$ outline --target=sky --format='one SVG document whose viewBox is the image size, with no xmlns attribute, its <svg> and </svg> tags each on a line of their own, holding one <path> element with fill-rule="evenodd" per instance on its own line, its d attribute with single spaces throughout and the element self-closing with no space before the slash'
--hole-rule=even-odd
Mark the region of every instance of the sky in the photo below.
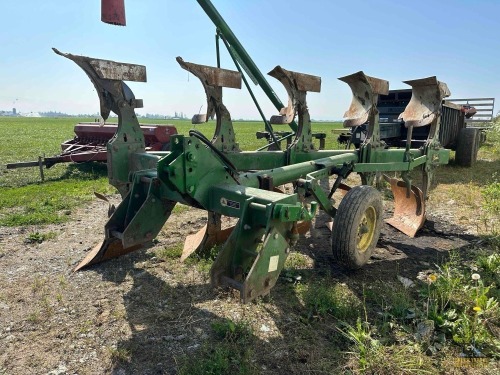
<svg viewBox="0 0 500 375">
<path fill-rule="evenodd" d="M 353 0 L 345 1 L 323 0 L 211 0 L 264 75 L 278 65 L 290 70 L 322 77 L 322 93 L 308 93 L 308 104 L 311 117 L 318 120 L 340 120 L 349 106 L 352 95 L 348 86 L 336 78 L 362 70 L 368 75 L 388 80 L 391 89 L 410 88 L 401 81 L 434 76 L 447 84 L 454 98 L 496 97 L 500 104 L 500 0 Z M 154 113 L 172 115 L 176 112 L 183 112 L 190 116 L 206 106 L 203 88 L 197 79 L 182 69 L 174 59 L 178 56 L 189 62 L 216 66 L 215 41 L 215 27 L 195 0 L 126 0 L 127 27 L 113 26 L 100 22 L 100 0 L 29 0 L 17 1 L 3 0 L 0 4 L 2 19 L 0 23 L 0 110 L 10 110 L 15 106 L 19 112 L 59 111 L 71 114 L 96 113 L 99 108 L 98 98 L 91 82 L 76 64 L 54 53 L 51 48 L 55 47 L 64 52 L 147 66 L 148 83 L 129 83 L 136 97 L 144 100 L 144 108 L 136 110 L 139 114 Z M 258 119 L 259 115 L 244 86 L 242 90 L 224 89 L 224 102 L 234 119 Z M 278 112 L 258 87 L 252 85 L 267 118 Z M 285 88 L 270 76 L 269 81 L 283 103 L 287 101 Z M 236 69 L 225 50 L 222 54 L 222 68 Z M 497 103 L 495 113 L 500 109 Z"/>
</svg>

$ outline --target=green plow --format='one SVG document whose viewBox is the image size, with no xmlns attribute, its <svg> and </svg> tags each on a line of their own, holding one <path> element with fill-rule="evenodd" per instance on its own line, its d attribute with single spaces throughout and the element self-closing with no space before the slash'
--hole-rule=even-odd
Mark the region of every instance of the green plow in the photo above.
<svg viewBox="0 0 500 375">
<path fill-rule="evenodd" d="M 358 150 L 316 150 L 312 141 L 311 123 L 306 98 L 308 93 L 321 91 L 321 77 L 290 71 L 278 66 L 269 74 L 283 84 L 289 96 L 288 106 L 271 119 L 270 123 L 289 123 L 297 119 L 297 130 L 291 143 L 285 150 L 248 152 L 240 150 L 230 114 L 223 102 L 223 88 L 240 89 L 242 76 L 239 72 L 190 63 L 178 58 L 179 65 L 199 78 L 207 96 L 207 113 L 197 120 L 216 117 L 216 131 L 210 140 L 194 129 L 187 135 L 174 135 L 170 152 L 147 152 L 134 109 L 143 105 L 123 81 L 146 81 L 145 67 L 55 52 L 77 63 L 91 79 L 99 96 L 104 118 L 112 111 L 119 116 L 118 131 L 108 145 L 108 180 L 122 195 L 122 201 L 111 215 L 105 227 L 105 237 L 74 270 L 80 269 L 139 249 L 156 237 L 169 218 L 175 205 L 179 203 L 206 210 L 208 215 L 207 226 L 187 240 L 183 258 L 194 252 L 202 254 L 221 242 L 221 249 L 211 269 L 212 286 L 228 286 L 238 290 L 242 301 L 246 302 L 267 294 L 275 284 L 289 252 L 320 208 L 333 218 L 332 250 L 336 260 L 349 268 L 359 268 L 368 260 L 378 240 L 383 220 L 381 195 L 371 185 L 377 173 L 401 173 L 405 194 L 398 199 L 416 201 L 417 197 L 409 179 L 409 171 L 419 167 L 429 176 L 435 166 L 448 162 L 449 151 L 441 148 L 431 136 L 423 148 L 388 149 L 379 138 L 377 96 L 388 91 L 388 82 L 368 76 L 361 72 L 342 78 L 353 90 L 353 101 L 345 116 L 347 127 L 368 121 L 369 133 L 366 141 Z M 364 186 L 346 187 L 346 179 L 352 172 L 361 174 Z M 235 227 L 221 232 L 221 216 L 239 218 Z M 336 209 L 332 197 L 337 189 L 349 190 Z M 283 194 L 277 187 L 293 182 L 295 189 L 293 194 Z M 319 181 L 334 176 L 334 181 L 330 190 L 325 192 Z M 436 87 L 444 85 L 433 78 L 426 89 L 436 95 Z M 431 126 L 439 127 L 439 110 L 432 112 Z M 410 203 L 408 210 L 426 210 Z M 306 203 L 306 196 L 311 196 L 315 199 Z"/>
<path fill-rule="evenodd" d="M 76 267 L 75 271 L 140 249 L 153 240 L 168 221 L 176 203 L 207 210 L 207 224 L 197 233 L 187 237 L 181 260 L 193 254 L 208 254 L 216 245 L 220 249 L 211 269 L 211 282 L 214 287 L 225 286 L 238 290 L 244 303 L 269 293 L 276 283 L 290 251 L 301 235 L 308 230 L 312 220 L 320 209 L 332 219 L 331 246 L 335 261 L 351 269 L 362 267 L 369 259 L 379 238 L 384 216 L 381 195 L 372 185 L 380 176 L 390 183 L 395 199 L 394 216 L 386 222 L 413 237 L 425 222 L 425 202 L 435 168 L 448 162 L 450 152 L 440 146 L 436 136 L 439 130 L 441 101 L 449 94 L 447 85 L 432 77 L 407 82 L 413 89 L 412 99 L 401 116 L 408 128 L 406 147 L 390 149 L 380 138 L 379 113 L 376 106 L 378 95 L 388 94 L 389 82 L 359 72 L 341 78 L 352 90 L 352 101 L 344 116 L 344 127 L 352 127 L 367 124 L 367 138 L 357 150 L 323 150 L 325 134 L 313 134 L 307 100 L 307 93 L 320 93 L 322 81 L 318 76 L 296 72 L 277 66 L 269 74 L 283 85 L 288 95 L 288 105 L 283 104 L 229 27 L 209 0 L 196 0 L 216 27 L 217 67 L 194 64 L 177 57 L 179 65 L 199 79 L 205 91 L 207 102 L 207 112 L 193 116 L 193 124 L 216 118 L 216 128 L 211 140 L 197 130 L 171 137 L 171 151 L 147 152 L 135 111 L 143 105 L 124 81 L 146 82 L 146 68 L 142 66 L 55 52 L 73 61 L 84 70 L 96 89 L 104 120 L 112 112 L 118 115 L 118 130 L 107 146 L 109 182 L 121 193 L 122 201 L 110 214 L 103 239 Z M 223 102 L 223 88 L 240 89 L 243 82 L 261 115 L 270 144 L 256 151 L 241 151 L 229 111 Z M 102 0 L 102 21 L 125 26 L 124 1 Z M 279 113 L 268 119 L 256 101 L 246 76 L 262 89 Z M 429 125 L 429 137 L 423 146 L 412 149 L 412 128 Z M 225 45 L 238 71 L 220 69 L 219 41 Z M 422 172 L 422 189 L 413 185 L 410 172 L 416 168 Z M 237 218 L 236 226 L 222 230 L 222 216 Z M 362 186 L 349 186 L 347 178 L 353 173 L 361 175 Z M 288 125 L 290 132 L 274 132 L 273 125 Z M 332 197 L 338 189 L 344 193 L 338 206 Z M 293 183 L 293 193 L 285 194 L 280 186 Z M 323 141 L 318 149 L 313 142 L 314 137 Z M 326 191 L 320 180 L 331 180 Z M 281 149 L 282 140 L 286 140 L 286 147 Z"/>
</svg>

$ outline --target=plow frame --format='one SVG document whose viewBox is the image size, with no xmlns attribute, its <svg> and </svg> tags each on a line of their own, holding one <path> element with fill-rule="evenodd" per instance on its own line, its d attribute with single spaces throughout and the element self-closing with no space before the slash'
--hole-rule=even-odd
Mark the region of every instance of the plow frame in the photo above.
<svg viewBox="0 0 500 375">
<path fill-rule="evenodd" d="M 238 149 L 229 111 L 222 103 L 222 86 L 239 87 L 240 73 L 185 62 L 178 57 L 179 64 L 199 78 L 207 94 L 207 101 L 217 120 L 216 130 L 212 141 L 193 129 L 188 136 L 174 135 L 170 152 L 146 152 L 143 136 L 134 113 L 135 98 L 118 77 L 102 78 L 85 63 L 88 58 L 59 53 L 87 68 L 86 72 L 119 117 L 118 131 L 108 145 L 108 170 L 110 183 L 121 192 L 123 200 L 112 214 L 105 227 L 105 239 L 78 265 L 77 269 L 134 251 L 155 238 L 169 217 L 177 202 L 207 210 L 212 220 L 199 234 L 189 252 L 206 252 L 221 240 L 227 237 L 212 267 L 211 280 L 213 286 L 228 286 L 239 290 L 241 301 L 246 302 L 268 293 L 275 284 L 291 247 L 298 239 L 300 221 L 311 221 L 319 207 L 334 219 L 337 213 L 331 197 L 351 172 L 363 173 L 369 180 L 376 172 L 407 171 L 427 163 L 429 158 L 424 149 L 401 149 L 385 150 L 378 137 L 378 112 L 374 105 L 360 110 L 368 112 L 370 136 L 360 150 L 315 150 L 311 145 L 311 124 L 306 100 L 307 90 L 320 91 L 320 78 L 286 70 L 278 66 L 270 73 L 282 82 L 290 95 L 289 106 L 281 115 L 293 119 L 285 113 L 296 113 L 298 118 L 298 130 L 293 141 L 285 151 L 242 152 Z M 217 236 L 221 215 L 239 218 L 238 224 L 225 236 Z M 358 72 L 351 80 L 362 80 L 370 89 L 371 102 L 376 104 L 377 86 L 381 82 Z M 296 192 L 290 195 L 275 191 L 276 187 L 292 182 L 297 184 Z M 330 192 L 325 192 L 320 186 L 320 179 L 337 176 Z M 438 150 L 437 154 L 439 161 L 446 161 L 447 150 Z M 304 203 L 306 194 L 314 195 L 315 201 Z M 353 103 L 359 93 L 353 88 Z M 351 112 L 357 114 L 354 103 Z"/>
<path fill-rule="evenodd" d="M 359 214 L 346 226 L 334 222 L 332 239 L 343 238 L 332 242 L 333 252 L 343 258 L 355 257 L 345 263 L 357 267 L 365 263 L 379 238 L 381 223 L 381 196 L 370 186 L 349 188 L 344 181 L 352 171 L 361 174 L 363 185 L 371 185 L 378 173 L 399 172 L 402 176 L 407 198 L 417 201 L 408 173 L 417 167 L 424 171 L 424 180 L 430 177 L 434 166 L 448 162 L 449 150 L 441 149 L 434 136 L 439 126 L 440 112 L 430 109 L 416 97 L 412 105 L 418 109 L 412 112 L 417 125 L 430 125 L 432 130 L 424 147 L 410 149 L 411 142 L 403 149 L 387 149 L 380 139 L 377 95 L 387 92 L 389 82 L 368 76 L 361 72 L 340 78 L 352 88 L 353 99 L 344 124 L 350 126 L 368 121 L 368 137 L 358 150 L 316 150 L 312 144 L 311 122 L 306 99 L 308 92 L 321 92 L 321 78 L 276 67 L 269 74 L 283 84 L 289 96 L 288 106 L 283 105 L 222 18 L 208 0 L 197 0 L 218 29 L 217 35 L 222 36 L 239 71 L 233 71 L 186 62 L 177 57 L 179 65 L 199 78 L 207 96 L 207 113 L 196 120 L 206 120 L 215 115 L 217 122 L 215 133 L 211 140 L 196 130 L 191 130 L 188 136 L 180 135 L 172 136 L 171 152 L 146 152 L 144 140 L 133 109 L 142 106 L 123 80 L 145 81 L 146 71 L 140 66 L 54 52 L 72 60 L 84 70 L 93 83 L 100 98 L 103 117 L 114 111 L 120 119 L 117 132 L 108 146 L 108 175 L 110 183 L 121 193 L 123 200 L 110 217 L 105 227 L 105 238 L 75 269 L 80 269 L 103 260 L 134 251 L 155 238 L 178 203 L 206 210 L 210 221 L 192 240 L 182 258 L 193 252 L 205 253 L 220 241 L 225 240 L 211 269 L 212 286 L 229 286 L 239 291 L 241 300 L 247 302 L 267 294 L 275 284 L 291 247 L 296 244 L 303 222 L 311 222 L 319 207 L 332 218 L 345 217 L 352 210 L 361 210 Z M 294 132 L 292 140 L 284 151 L 240 151 L 229 112 L 222 100 L 223 87 L 240 88 L 242 77 L 240 64 L 262 87 L 280 113 L 265 124 L 275 142 L 271 124 L 289 124 Z M 409 82 L 417 91 L 435 99 L 435 88 L 442 97 L 446 92 L 434 76 L 423 80 Z M 224 236 L 218 234 L 221 215 L 238 218 L 237 224 Z M 337 189 L 350 190 L 337 210 L 332 197 Z M 337 176 L 329 192 L 320 187 L 320 179 Z M 293 182 L 296 187 L 293 194 L 285 194 L 275 188 Z M 316 200 L 306 203 L 306 195 L 312 195 Z M 424 185 L 424 200 L 428 189 Z"/>
</svg>

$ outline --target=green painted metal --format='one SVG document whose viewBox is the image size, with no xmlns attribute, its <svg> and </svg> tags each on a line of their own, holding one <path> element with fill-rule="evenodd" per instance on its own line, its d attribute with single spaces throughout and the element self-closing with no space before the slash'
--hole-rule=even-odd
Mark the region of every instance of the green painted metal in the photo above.
<svg viewBox="0 0 500 375">
<path fill-rule="evenodd" d="M 289 97 L 288 107 L 283 105 L 233 33 L 209 0 L 196 0 L 214 23 L 233 57 L 264 90 L 281 114 L 270 120 L 290 124 L 295 133 L 293 141 L 284 151 L 240 152 L 230 114 L 223 102 L 223 87 L 240 88 L 242 73 L 185 62 L 178 57 L 179 65 L 199 78 L 207 95 L 207 118 L 215 115 L 218 121 L 214 135 L 210 140 L 197 131 L 171 137 L 171 152 L 145 152 L 143 136 L 133 109 L 141 104 L 122 80 L 143 76 L 115 75 L 105 79 L 89 57 L 64 55 L 77 63 L 92 80 L 100 98 L 103 113 L 116 112 L 119 120 L 117 133 L 108 146 L 109 182 L 121 192 L 123 199 L 106 224 L 104 240 L 77 268 L 127 253 L 154 239 L 170 216 L 177 202 L 208 211 L 213 228 L 220 227 L 220 215 L 238 218 L 238 222 L 221 248 L 211 270 L 211 281 L 214 286 L 226 285 L 239 290 L 242 302 L 247 302 L 268 293 L 276 283 L 291 247 L 297 242 L 299 222 L 312 220 L 319 207 L 333 218 L 336 213 L 332 196 L 350 173 L 359 173 L 364 183 L 371 183 L 377 172 L 400 172 L 410 190 L 409 171 L 418 167 L 424 169 L 424 180 L 427 184 L 436 166 L 448 162 L 449 150 L 441 149 L 434 136 L 439 126 L 439 113 L 433 113 L 431 136 L 425 146 L 419 149 L 387 149 L 380 138 L 377 95 L 388 91 L 388 82 L 359 73 L 340 78 L 351 86 L 354 100 L 346 114 L 345 127 L 368 122 L 368 137 L 358 150 L 315 150 L 312 143 L 312 127 L 306 99 L 307 92 L 320 92 L 321 78 L 285 70 L 279 66 L 269 73 L 285 86 Z M 274 188 L 288 183 L 295 183 L 295 191 L 291 195 L 278 192 Z M 331 191 L 325 191 L 319 181 L 336 175 Z M 205 253 L 215 242 L 211 240 L 201 242 L 195 249 Z M 107 65 L 120 69 L 124 64 L 103 61 Z M 308 204 L 303 202 L 308 193 L 316 199 Z"/>
<path fill-rule="evenodd" d="M 217 44 L 217 63 L 218 63 L 217 67 L 220 67 L 219 46 L 218 42 L 220 37 L 223 41 L 236 67 L 240 73 L 243 81 L 263 121 L 266 129 L 271 135 L 273 142 L 279 150 L 279 143 L 275 136 L 272 126 L 266 118 L 252 90 L 246 78 L 242 72 L 242 70 L 236 56 L 225 38 L 224 35 L 221 35 L 219 30 L 217 30 L 217 38 L 216 36 Z"/>
<path fill-rule="evenodd" d="M 314 150 L 304 136 L 312 134 L 306 100 L 306 91 L 317 86 L 318 80 L 279 68 L 279 73 L 290 95 L 290 107 L 286 110 L 298 115 L 299 123 L 295 139 L 285 151 L 239 152 L 230 115 L 223 103 L 222 86 L 238 87 L 238 73 L 194 64 L 178 60 L 181 66 L 198 76 L 207 94 L 208 116 L 213 109 L 218 121 L 214 137 L 210 140 L 192 130 L 189 136 L 179 135 L 172 137 L 171 152 L 146 153 L 134 109 L 137 103 L 130 91 L 125 98 L 122 81 L 98 78 L 94 71 L 85 64 L 92 59 L 80 56 L 65 55 L 84 67 L 99 92 L 106 92 L 109 108 L 119 115 L 118 131 L 109 145 L 109 182 L 122 193 L 123 200 L 109 219 L 105 227 L 105 240 L 82 266 L 132 251 L 155 238 L 171 214 L 177 202 L 206 210 L 216 217 L 222 215 L 239 218 L 238 223 L 221 249 L 211 271 L 211 279 L 214 286 L 227 285 L 239 290 L 242 301 L 246 302 L 268 293 L 275 284 L 289 252 L 298 237 L 298 221 L 311 221 L 319 207 L 333 218 L 336 213 L 331 196 L 342 181 L 353 171 L 369 177 L 379 171 L 393 171 L 406 172 L 420 166 L 431 168 L 448 160 L 449 152 L 432 143 L 421 149 L 385 149 L 378 139 L 378 111 L 370 109 L 369 120 L 370 138 L 359 150 Z M 274 187 L 291 182 L 297 183 L 296 193 L 288 194 L 272 191 Z M 331 191 L 325 192 L 318 181 L 336 174 L 337 179 Z M 304 203 L 305 194 L 312 194 L 316 200 L 308 205 Z"/>
<path fill-rule="evenodd" d="M 259 85 L 278 111 L 285 107 L 263 75 L 248 53 L 234 34 L 224 19 L 213 5 L 210 0 L 197 0 L 198 3 L 212 21 L 218 30 L 220 34 L 222 34 L 229 44 L 233 55 L 237 56 L 236 59 L 238 60 L 254 82 Z M 297 131 L 297 125 L 292 121 L 289 125 L 293 131 Z"/>
</svg>

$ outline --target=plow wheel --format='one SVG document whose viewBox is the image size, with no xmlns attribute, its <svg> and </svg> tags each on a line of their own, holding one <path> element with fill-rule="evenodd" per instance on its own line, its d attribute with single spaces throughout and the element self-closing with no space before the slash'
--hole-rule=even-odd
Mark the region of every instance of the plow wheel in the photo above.
<svg viewBox="0 0 500 375">
<path fill-rule="evenodd" d="M 480 144 L 480 130 L 472 128 L 465 128 L 460 130 L 457 144 L 455 160 L 458 165 L 465 167 L 470 167 L 477 162 L 477 157 L 478 151 Z"/>
<path fill-rule="evenodd" d="M 358 269 L 367 263 L 379 239 L 382 223 L 382 200 L 377 190 L 370 186 L 363 185 L 352 188 L 345 196 L 341 202 L 334 220 L 334 224 L 332 232 L 332 249 L 334 258 L 340 263 L 350 269 Z"/>
</svg>

